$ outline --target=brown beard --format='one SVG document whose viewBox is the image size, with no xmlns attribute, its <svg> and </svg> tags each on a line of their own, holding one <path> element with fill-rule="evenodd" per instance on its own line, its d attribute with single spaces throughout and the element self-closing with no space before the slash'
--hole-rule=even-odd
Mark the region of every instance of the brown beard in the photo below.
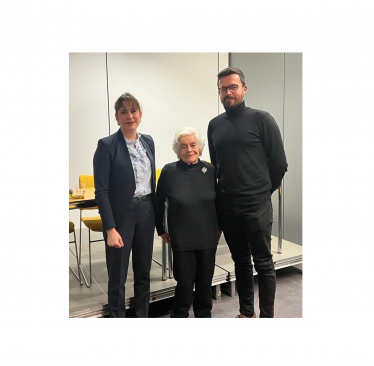
<svg viewBox="0 0 374 366">
<path fill-rule="evenodd" d="M 222 103 L 226 111 L 228 111 L 235 107 L 236 107 L 237 104 L 235 104 L 235 98 L 225 98 L 224 103 Z M 226 103 L 226 99 L 232 99 L 234 100 L 234 104 L 230 106 L 226 106 L 225 101 Z"/>
<path fill-rule="evenodd" d="M 235 102 L 235 98 L 227 98 L 227 96 L 224 100 L 224 102 L 222 103 L 226 111 L 230 111 L 232 109 L 236 107 L 243 102 L 244 98 L 244 97 L 237 103 L 234 102 L 234 104 L 230 106 L 228 106 L 226 107 L 225 103 L 226 99 L 233 99 Z"/>
</svg>

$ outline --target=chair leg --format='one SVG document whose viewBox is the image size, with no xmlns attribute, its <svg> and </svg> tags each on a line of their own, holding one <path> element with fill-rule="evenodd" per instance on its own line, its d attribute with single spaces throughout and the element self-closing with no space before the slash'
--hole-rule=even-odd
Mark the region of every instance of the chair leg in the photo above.
<svg viewBox="0 0 374 366">
<path fill-rule="evenodd" d="M 90 282 L 88 282 L 83 271 L 82 266 L 79 268 L 81 268 L 81 272 L 86 286 L 89 288 L 92 286 L 92 271 L 91 254 L 91 245 L 90 234 L 91 230 L 89 229 L 88 228 L 89 238 L 89 266 L 90 278 Z"/>
<path fill-rule="evenodd" d="M 81 279 L 79 267 L 79 262 L 78 253 L 77 246 L 76 237 L 75 228 L 73 233 L 74 235 L 74 241 L 76 254 L 77 264 L 79 279 L 79 281 L 81 285 L 83 284 Z"/>
<path fill-rule="evenodd" d="M 77 279 L 78 279 L 81 285 L 83 284 L 81 279 L 79 265 L 78 253 L 77 246 L 75 230 L 75 228 L 73 232 L 74 238 L 75 250 L 77 263 L 78 275 L 76 273 L 69 265 L 69 268 Z"/>
<path fill-rule="evenodd" d="M 90 287 L 92 284 L 92 268 L 91 251 L 91 241 L 90 234 L 91 230 L 89 228 L 89 263 L 90 279 Z"/>
<path fill-rule="evenodd" d="M 79 264 L 81 264 L 81 240 L 82 224 L 82 210 L 80 210 L 80 230 L 79 245 Z"/>
<path fill-rule="evenodd" d="M 80 227 L 79 244 L 79 270 L 82 275 L 83 278 L 86 285 L 87 287 L 87 281 L 84 274 L 82 267 L 81 257 L 82 241 L 81 236 L 82 238 L 82 210 L 80 210 Z M 83 282 L 81 282 L 81 285 L 83 285 Z"/>
</svg>

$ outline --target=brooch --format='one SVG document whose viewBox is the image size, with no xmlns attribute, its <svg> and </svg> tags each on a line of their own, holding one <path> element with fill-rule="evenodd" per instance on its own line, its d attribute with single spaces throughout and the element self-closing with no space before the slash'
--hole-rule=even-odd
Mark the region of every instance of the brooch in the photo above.
<svg viewBox="0 0 374 366">
<path fill-rule="evenodd" d="M 207 168 L 205 167 L 204 168 L 203 166 L 202 171 L 204 174 L 207 172 Z"/>
</svg>

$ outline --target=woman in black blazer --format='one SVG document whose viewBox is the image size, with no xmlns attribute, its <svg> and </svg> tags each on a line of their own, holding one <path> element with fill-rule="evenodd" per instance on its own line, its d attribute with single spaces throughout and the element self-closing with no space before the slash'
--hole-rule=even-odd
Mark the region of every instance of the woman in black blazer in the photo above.
<svg viewBox="0 0 374 366">
<path fill-rule="evenodd" d="M 110 317 L 125 317 L 125 285 L 128 269 L 130 252 L 132 251 L 132 262 L 134 274 L 134 289 L 135 313 L 137 317 L 148 317 L 150 285 L 150 273 L 152 257 L 155 222 L 155 150 L 152 136 L 138 133 L 137 129 L 141 121 L 142 109 L 137 99 L 127 92 L 119 97 L 115 104 L 115 116 L 120 129 L 114 134 L 99 140 L 93 161 L 94 169 L 95 195 L 103 225 L 108 273 L 108 304 Z"/>
</svg>

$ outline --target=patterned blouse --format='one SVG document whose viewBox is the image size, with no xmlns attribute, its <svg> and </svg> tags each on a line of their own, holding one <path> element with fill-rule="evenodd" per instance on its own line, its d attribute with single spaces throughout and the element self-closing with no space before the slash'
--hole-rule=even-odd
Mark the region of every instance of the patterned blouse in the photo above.
<svg viewBox="0 0 374 366">
<path fill-rule="evenodd" d="M 133 197 L 148 195 L 152 192 L 151 187 L 151 163 L 147 155 L 146 150 L 142 144 L 140 138 L 141 134 L 137 132 L 137 139 L 134 141 L 129 141 L 125 138 L 126 143 L 130 156 L 133 168 L 135 179 L 136 188 Z"/>
</svg>

